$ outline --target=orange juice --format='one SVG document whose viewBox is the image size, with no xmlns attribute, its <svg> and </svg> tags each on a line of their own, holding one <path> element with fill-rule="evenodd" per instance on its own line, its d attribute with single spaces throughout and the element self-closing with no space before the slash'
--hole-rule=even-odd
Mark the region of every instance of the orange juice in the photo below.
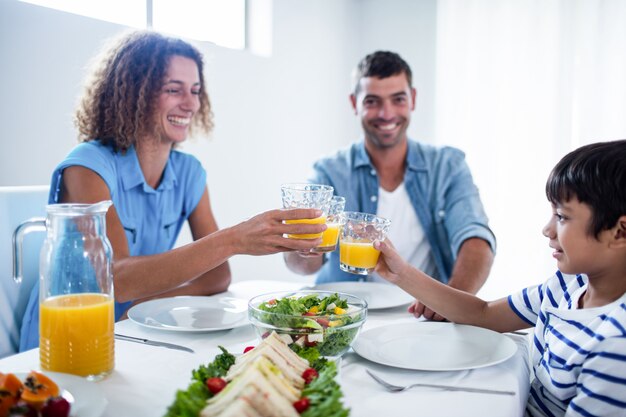
<svg viewBox="0 0 626 417">
<path fill-rule="evenodd" d="M 114 365 L 114 300 L 105 294 L 85 293 L 81 294 L 64 295 L 50 298 L 42 302 L 40 306 L 40 363 L 43 370 L 75 374 L 81 376 L 100 377 L 112 372 Z"/>
<path fill-rule="evenodd" d="M 342 223 L 331 223 L 327 225 L 327 229 L 323 232 L 322 237 L 322 243 L 317 247 L 312 250 L 318 252 L 327 252 L 335 250 L 337 244 L 337 240 L 342 227 Z"/>
<path fill-rule="evenodd" d="M 375 267 L 379 257 L 380 252 L 373 247 L 373 242 L 365 241 L 350 241 L 340 240 L 340 263 L 352 267 L 366 270 L 370 270 Z"/>
<path fill-rule="evenodd" d="M 322 216 L 317 218 L 311 219 L 303 219 L 285 220 L 286 225 L 287 224 L 325 224 L 326 220 L 326 216 Z M 314 239 L 322 237 L 322 233 L 317 233 L 315 234 L 288 234 L 287 237 L 295 239 Z"/>
</svg>

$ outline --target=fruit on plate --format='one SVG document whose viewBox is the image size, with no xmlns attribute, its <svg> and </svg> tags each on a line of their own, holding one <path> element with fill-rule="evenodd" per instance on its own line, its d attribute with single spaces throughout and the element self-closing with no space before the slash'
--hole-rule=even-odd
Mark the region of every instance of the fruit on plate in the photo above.
<svg viewBox="0 0 626 417">
<path fill-rule="evenodd" d="M 59 396 L 59 389 L 56 383 L 43 374 L 32 370 L 27 376 L 24 383 L 24 389 L 21 395 L 21 399 L 27 403 L 33 405 L 36 409 L 40 410 L 48 399 Z"/>
<path fill-rule="evenodd" d="M 0 373 L 0 417 L 9 416 L 9 410 L 16 405 L 19 399 L 19 395 L 22 389 L 23 385 L 20 379 L 11 373 L 3 374 L 5 373 Z"/>
<path fill-rule="evenodd" d="M 59 396 L 60 392 L 58 385 L 46 375 L 36 371 L 30 371 L 22 382 L 15 374 L 9 373 L 4 374 L 0 372 L 0 417 L 69 417 L 70 403 L 64 398 Z"/>
</svg>

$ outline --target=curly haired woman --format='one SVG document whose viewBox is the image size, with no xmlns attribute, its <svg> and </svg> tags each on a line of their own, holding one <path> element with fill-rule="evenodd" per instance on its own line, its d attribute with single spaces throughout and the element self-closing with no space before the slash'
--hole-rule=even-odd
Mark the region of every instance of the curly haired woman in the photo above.
<svg viewBox="0 0 626 417">
<path fill-rule="evenodd" d="M 174 149 L 196 129 L 208 135 L 213 126 L 211 109 L 203 74 L 203 61 L 200 52 L 187 42 L 148 31 L 140 31 L 124 35 L 102 56 L 88 83 L 76 114 L 76 122 L 81 142 L 53 172 L 49 203 L 93 203 L 110 199 L 114 202 L 107 214 L 107 234 L 113 248 L 116 319 L 122 317 L 131 305 L 148 299 L 184 295 L 208 295 L 226 290 L 231 280 L 228 259 L 235 254 L 264 255 L 290 250 L 307 250 L 319 243 L 319 239 L 310 240 L 288 239 L 283 234 L 320 233 L 326 226 L 301 224 L 283 224 L 283 220 L 318 217 L 321 213 L 312 209 L 274 210 L 263 213 L 232 227 L 219 230 L 212 211 L 206 181 L 206 173 L 197 158 Z M 20 350 L 38 346 L 38 288 L 34 288 L 23 324 Z M 173 250 L 178 233 L 186 220 L 189 224 L 194 241 Z"/>
</svg>

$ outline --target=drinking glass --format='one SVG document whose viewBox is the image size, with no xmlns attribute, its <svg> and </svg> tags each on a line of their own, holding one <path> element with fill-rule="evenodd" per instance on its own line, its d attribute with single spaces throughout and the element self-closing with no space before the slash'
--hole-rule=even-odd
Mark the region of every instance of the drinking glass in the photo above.
<svg viewBox="0 0 626 417">
<path fill-rule="evenodd" d="M 297 183 L 291 184 L 282 184 L 281 189 L 283 208 L 314 208 L 322 210 L 323 214 L 319 217 L 314 219 L 302 219 L 286 220 L 285 223 L 290 224 L 304 223 L 309 224 L 322 224 L 326 223 L 326 218 L 330 205 L 334 190 L 332 186 L 317 184 Z M 290 238 L 299 239 L 315 239 L 321 237 L 322 233 L 314 234 L 294 234 L 286 235 Z"/>
<path fill-rule="evenodd" d="M 334 251 L 336 248 L 339 235 L 345 221 L 343 214 L 345 206 L 345 198 L 340 196 L 333 196 L 329 208 L 326 218 L 327 229 L 322 233 L 322 243 L 311 250 L 313 252 L 322 253 Z"/>
<path fill-rule="evenodd" d="M 340 269 L 350 273 L 362 275 L 367 275 L 373 272 L 381 252 L 372 247 L 375 240 L 383 241 L 385 239 L 391 223 L 390 220 L 372 214 L 356 212 L 344 212 L 345 223 L 341 232 L 340 245 Z"/>
</svg>

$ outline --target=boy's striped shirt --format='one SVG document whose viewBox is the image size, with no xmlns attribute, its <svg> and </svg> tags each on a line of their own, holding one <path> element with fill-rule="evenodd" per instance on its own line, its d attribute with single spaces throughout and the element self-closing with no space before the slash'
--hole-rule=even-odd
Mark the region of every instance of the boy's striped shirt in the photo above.
<svg viewBox="0 0 626 417">
<path fill-rule="evenodd" d="M 556 275 L 541 285 L 529 288 L 508 297 L 509 304 L 516 314 L 535 328 L 531 357 L 535 378 L 532 383 L 528 403 L 529 415 L 562 416 L 626 416 L 626 293 L 614 302 L 598 308 L 578 309 L 578 301 L 587 289 L 587 277 L 583 275 L 566 275 L 557 270 Z"/>
</svg>

